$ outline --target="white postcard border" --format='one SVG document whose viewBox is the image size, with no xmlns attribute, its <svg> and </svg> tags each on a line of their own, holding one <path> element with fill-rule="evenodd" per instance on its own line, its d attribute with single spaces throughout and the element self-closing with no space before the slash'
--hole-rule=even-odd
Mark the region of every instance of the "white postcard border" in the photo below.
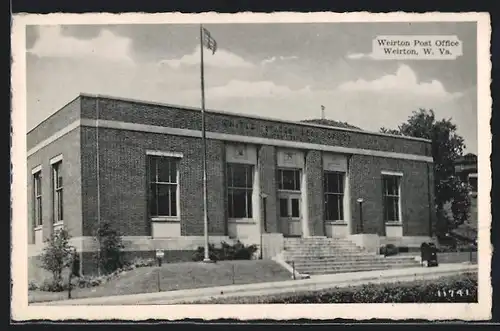
<svg viewBox="0 0 500 331">
<path fill-rule="evenodd" d="M 491 69 L 490 54 L 490 21 L 488 13 L 434 13 L 418 14 L 398 12 L 394 13 L 376 14 L 366 12 L 350 13 L 302 13 L 282 12 L 270 14 L 241 13 L 235 14 L 221 14 L 215 13 L 193 14 L 167 13 L 157 14 L 134 13 L 118 14 L 54 14 L 42 15 L 20 14 L 14 16 L 12 24 L 12 124 L 13 128 L 12 143 L 12 239 L 12 263 L 11 267 L 12 289 L 12 317 L 17 321 L 39 319 L 53 320 L 72 319 L 118 319 L 131 320 L 158 319 L 173 320 L 189 318 L 217 319 L 222 318 L 247 319 L 267 319 L 282 320 L 303 318 L 314 319 L 369 319 L 373 318 L 442 320 L 447 319 L 474 320 L 491 318 L 491 290 L 490 269 L 492 248 L 490 244 L 490 234 L 491 214 L 490 210 L 491 171 L 489 158 L 492 138 L 489 123 L 491 115 L 490 76 Z M 24 261 L 28 255 L 26 211 L 27 200 L 26 187 L 27 180 L 26 159 L 26 62 L 25 50 L 26 40 L 26 25 L 55 24 L 107 24 L 200 23 L 228 23 L 307 22 L 320 22 L 429 22 L 462 21 L 477 22 L 477 42 L 478 134 L 478 161 L 479 183 L 478 206 L 479 224 L 478 228 L 479 248 L 478 260 L 479 276 L 479 304 L 333 304 L 255 305 L 215 305 L 111 306 L 28 306 L 27 265 Z"/>
</svg>

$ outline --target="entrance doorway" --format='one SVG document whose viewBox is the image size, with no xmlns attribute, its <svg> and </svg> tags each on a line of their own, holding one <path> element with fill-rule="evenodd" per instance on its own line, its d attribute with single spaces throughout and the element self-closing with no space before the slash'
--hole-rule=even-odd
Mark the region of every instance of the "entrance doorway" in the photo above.
<svg viewBox="0 0 500 331">
<path fill-rule="evenodd" d="M 283 235 L 287 237 L 298 237 L 302 236 L 302 227 L 301 223 L 302 219 L 301 204 L 301 194 L 299 193 L 279 192 L 279 209 L 280 223 Z"/>
</svg>

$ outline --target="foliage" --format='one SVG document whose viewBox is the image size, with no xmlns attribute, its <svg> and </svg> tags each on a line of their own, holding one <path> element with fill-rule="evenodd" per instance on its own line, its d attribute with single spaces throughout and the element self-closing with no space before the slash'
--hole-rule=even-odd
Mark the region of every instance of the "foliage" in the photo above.
<svg viewBox="0 0 500 331">
<path fill-rule="evenodd" d="M 352 125 L 346 122 L 342 122 L 333 120 L 325 119 L 311 119 L 307 120 L 303 120 L 300 122 L 306 123 L 317 124 L 327 126 L 337 127 L 344 128 L 359 130 L 361 130 L 360 128 Z"/>
<path fill-rule="evenodd" d="M 154 258 L 146 258 L 148 259 L 140 258 L 136 258 L 131 261 L 132 262 L 127 262 L 125 265 L 124 269 L 129 270 L 135 269 L 136 268 L 147 267 L 151 267 L 155 266 L 157 262 Z"/>
<path fill-rule="evenodd" d="M 72 280 L 72 287 L 89 288 L 100 286 L 111 280 L 116 278 L 125 273 L 134 269 L 144 267 L 151 267 L 155 265 L 155 259 L 147 259 L 135 258 L 132 262 L 128 263 L 122 268 L 120 268 L 109 274 L 99 276 L 95 275 L 89 276 L 82 276 Z M 28 287 L 30 291 L 38 290 L 42 291 L 57 292 L 66 291 L 68 290 L 68 286 L 67 282 L 61 281 L 56 282 L 50 281 L 45 281 L 39 284 L 34 281 L 30 281 Z"/>
<path fill-rule="evenodd" d="M 388 244 L 383 246 L 380 249 L 380 254 L 386 256 L 390 256 L 397 255 L 399 252 L 399 248 L 392 244 Z"/>
<path fill-rule="evenodd" d="M 403 134 L 398 130 L 394 129 L 390 129 L 383 127 L 380 130 L 381 134 L 382 133 L 388 134 L 401 136 Z"/>
<path fill-rule="evenodd" d="M 209 244 L 209 255 L 210 259 L 215 261 L 228 260 L 251 260 L 258 249 L 256 245 L 245 245 L 238 240 L 236 243 L 232 245 L 225 242 L 221 242 L 221 247 L 217 247 L 213 244 Z M 199 246 L 193 255 L 193 261 L 202 261 L 204 258 L 204 254 L 205 252 L 204 247 Z"/>
<path fill-rule="evenodd" d="M 453 192 L 451 209 L 454 216 L 454 224 L 452 224 L 451 228 L 455 228 L 463 223 L 468 220 L 469 216 L 470 208 L 472 204 L 471 197 L 469 193 L 471 190 L 471 186 L 457 179 L 457 177 L 452 177 L 454 183 L 452 184 L 454 188 Z"/>
<path fill-rule="evenodd" d="M 462 154 L 465 146 L 463 137 L 457 134 L 457 126 L 449 119 L 436 120 L 435 114 L 433 110 L 420 109 L 419 112 L 415 111 L 407 121 L 398 126 L 396 130 L 393 129 L 381 128 L 381 132 L 428 139 L 432 141 L 431 153 L 434 161 L 434 186 L 436 211 L 438 224 L 434 224 L 437 234 L 441 235 L 447 232 L 463 222 L 467 216 L 470 204 L 467 187 L 455 176 L 455 162 Z M 444 205 L 452 200 L 454 204 L 453 213 L 454 221 L 449 221 L 443 210 Z"/>
<path fill-rule="evenodd" d="M 237 297 L 216 299 L 212 299 L 202 303 L 233 303 L 262 304 L 277 303 L 281 304 L 286 303 L 342 303 L 412 303 L 477 302 L 477 291 L 478 283 L 477 274 L 470 273 L 457 276 L 447 276 L 434 280 L 418 280 L 411 282 L 402 282 L 383 284 L 368 284 L 357 286 L 351 286 L 343 288 L 337 287 L 320 291 L 294 292 L 275 295 L 269 295 L 257 297 Z"/>
<path fill-rule="evenodd" d="M 441 253 L 460 252 L 477 252 L 477 247 L 475 244 L 471 243 L 465 243 L 467 244 L 453 245 L 439 245 L 437 248 L 437 252 Z"/>
<path fill-rule="evenodd" d="M 95 230 L 94 240 L 98 243 L 98 250 L 95 255 L 95 259 L 99 268 L 99 270 L 105 274 L 111 273 L 118 269 L 122 268 L 124 266 L 123 251 L 124 246 L 122 241 L 122 237 L 118 230 L 115 229 L 109 221 L 102 221 L 97 226 Z"/>
<path fill-rule="evenodd" d="M 70 237 L 68 233 L 65 229 L 60 229 L 62 230 L 55 231 L 48 240 L 47 244 L 44 248 L 40 258 L 42 268 L 52 273 L 52 282 L 55 286 L 62 282 L 62 274 L 65 268 L 69 267 L 72 261 L 72 253 L 74 249 L 69 243 Z"/>
</svg>

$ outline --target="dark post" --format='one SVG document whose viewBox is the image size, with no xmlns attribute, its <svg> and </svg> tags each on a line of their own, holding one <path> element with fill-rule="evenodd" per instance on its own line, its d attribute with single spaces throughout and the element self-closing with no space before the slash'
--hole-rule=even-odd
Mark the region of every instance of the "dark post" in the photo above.
<svg viewBox="0 0 500 331">
<path fill-rule="evenodd" d="M 71 282 L 72 278 L 72 272 L 70 271 L 68 278 L 68 299 L 71 299 L 71 294 L 72 286 Z"/>
<path fill-rule="evenodd" d="M 156 251 L 156 255 L 158 266 L 160 267 L 162 266 L 162 262 L 164 255 L 164 251 L 161 249 L 157 249 Z"/>
<path fill-rule="evenodd" d="M 232 284 L 235 284 L 235 267 L 236 266 L 232 265 Z"/>
<path fill-rule="evenodd" d="M 161 288 L 160 277 L 160 271 L 158 268 L 157 275 L 157 284 L 158 292 L 161 292 Z"/>
<path fill-rule="evenodd" d="M 292 274 L 293 280 L 296 280 L 295 269 L 295 264 L 293 260 L 292 262 L 292 266 L 293 276 Z"/>
<path fill-rule="evenodd" d="M 266 233 L 267 231 L 267 223 L 266 201 L 267 203 L 266 196 L 264 195 L 262 195 L 262 207 L 263 211 L 262 224 L 260 228 L 260 258 L 262 261 L 263 257 L 263 232 Z"/>
<path fill-rule="evenodd" d="M 363 226 L 363 216 L 362 205 L 364 200 L 362 199 L 364 198 L 358 198 L 357 201 L 359 205 L 359 213 L 360 223 L 359 228 L 361 233 L 365 232 L 364 231 Z"/>
<path fill-rule="evenodd" d="M 71 299 L 71 295 L 72 285 L 71 283 L 73 276 L 80 277 L 80 260 L 78 255 L 75 249 L 72 251 L 70 267 L 68 278 L 68 299 Z"/>
</svg>

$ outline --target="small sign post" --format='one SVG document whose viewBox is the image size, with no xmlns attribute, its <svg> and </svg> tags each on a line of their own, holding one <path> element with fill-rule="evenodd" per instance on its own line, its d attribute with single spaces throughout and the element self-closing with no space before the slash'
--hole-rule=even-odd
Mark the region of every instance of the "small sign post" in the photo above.
<svg viewBox="0 0 500 331">
<path fill-rule="evenodd" d="M 158 262 L 158 266 L 161 266 L 162 265 L 162 261 L 164 256 L 164 251 L 161 249 L 157 249 L 156 252 L 156 257 Z"/>
</svg>

